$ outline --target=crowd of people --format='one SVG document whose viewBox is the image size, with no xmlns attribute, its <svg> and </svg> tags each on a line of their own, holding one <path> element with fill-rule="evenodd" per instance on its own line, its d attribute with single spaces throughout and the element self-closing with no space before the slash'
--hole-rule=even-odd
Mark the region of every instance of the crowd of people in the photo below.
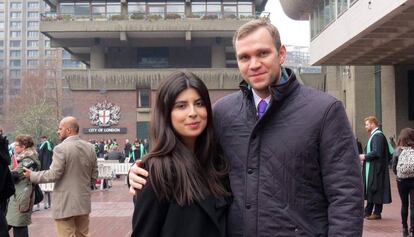
<svg viewBox="0 0 414 237">
<path fill-rule="evenodd" d="M 126 138 L 123 150 L 120 146 L 116 138 L 112 139 L 105 140 L 101 139 L 99 142 L 96 140 L 90 139 L 89 142 L 94 145 L 96 154 L 98 158 L 103 158 L 109 160 L 119 160 L 120 163 L 123 163 L 127 157 L 129 163 L 133 163 L 137 160 L 141 159 L 144 155 L 148 153 L 149 148 L 149 144 L 148 139 L 135 139 L 133 143 L 131 144 L 130 140 Z"/>
<path fill-rule="evenodd" d="M 239 28 L 234 35 L 233 44 L 239 69 L 243 79 L 239 91 L 222 98 L 212 107 L 207 87 L 201 79 L 187 71 L 174 72 L 161 83 L 157 93 L 151 121 L 151 150 L 146 139 L 132 142 L 127 139 L 122 150 L 115 139 L 85 142 L 79 136 L 79 125 L 75 117 L 65 117 L 59 122 L 58 135 L 62 142 L 55 147 L 49 142 L 43 141 L 36 150 L 30 135 L 17 135 L 14 144 L 14 158 L 10 159 L 6 137 L 0 136 L 1 173 L 0 178 L 0 237 L 8 236 L 8 230 L 13 229 L 14 237 L 27 236 L 34 201 L 31 197 L 35 184 L 54 182 L 52 213 L 58 237 L 89 236 L 89 215 L 91 211 L 91 184 L 97 183 L 97 157 L 122 162 L 127 158 L 132 165 L 128 178 L 135 206 L 132 218 L 132 237 L 155 236 L 288 236 L 362 236 L 364 218 L 369 221 L 381 220 L 383 205 L 391 202 L 389 163 L 392 162 L 402 203 L 401 210 L 402 233 L 404 237 L 414 235 L 414 129 L 404 128 L 399 134 L 396 147 L 390 145 L 381 129 L 380 122 L 373 116 L 366 117 L 364 124 L 369 139 L 365 149 L 358 147 L 342 103 L 333 97 L 300 84 L 293 71 L 282 66 L 287 54 L 276 27 L 266 20 L 252 20 Z M 51 160 L 43 161 L 42 153 L 46 153 Z M 411 221 L 408 228 L 408 209 Z"/>
</svg>

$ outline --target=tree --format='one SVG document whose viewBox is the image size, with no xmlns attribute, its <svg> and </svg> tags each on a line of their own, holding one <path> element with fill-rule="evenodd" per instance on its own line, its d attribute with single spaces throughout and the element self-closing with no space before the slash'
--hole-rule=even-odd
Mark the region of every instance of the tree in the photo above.
<svg viewBox="0 0 414 237">
<path fill-rule="evenodd" d="M 22 77 L 22 81 L 19 94 L 11 99 L 7 106 L 7 113 L 5 117 L 6 122 L 10 127 L 14 128 L 11 133 L 11 138 L 18 134 L 28 134 L 32 136 L 35 142 L 39 142 L 40 136 L 44 135 L 54 142 L 57 138 L 57 125 L 62 116 L 61 115 L 60 101 L 62 100 L 61 71 L 61 64 L 58 55 L 54 55 L 47 63 L 41 65 L 37 68 L 26 71 Z"/>
</svg>

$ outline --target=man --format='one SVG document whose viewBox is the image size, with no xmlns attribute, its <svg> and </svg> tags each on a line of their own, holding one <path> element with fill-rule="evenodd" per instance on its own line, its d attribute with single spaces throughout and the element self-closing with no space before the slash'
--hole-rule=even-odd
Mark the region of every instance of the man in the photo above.
<svg viewBox="0 0 414 237">
<path fill-rule="evenodd" d="M 370 116 L 364 119 L 365 128 L 370 137 L 367 144 L 366 150 L 366 154 L 360 154 L 359 157 L 362 162 L 363 160 L 363 176 L 365 191 L 365 198 L 367 201 L 364 217 L 369 220 L 377 220 L 382 218 L 381 215 L 383 207 L 383 204 L 391 203 L 391 195 L 389 175 L 388 164 L 389 160 L 388 158 L 389 150 L 386 138 L 378 126 L 378 121 L 374 116 Z"/>
<path fill-rule="evenodd" d="M 40 165 L 40 170 L 47 170 L 49 169 L 52 162 L 53 151 L 51 142 L 48 141 L 47 136 L 41 136 L 41 141 L 40 145 L 38 149 L 39 158 L 41 166 Z M 44 203 L 44 208 L 47 209 L 50 207 L 51 203 L 50 192 L 44 192 L 44 196 L 45 198 Z M 36 205 L 38 210 L 40 207 L 40 203 Z"/>
<path fill-rule="evenodd" d="M 214 108 L 214 118 L 217 141 L 225 155 L 231 163 L 230 180 L 234 199 L 229 211 L 228 220 L 229 236 L 362 236 L 363 209 L 362 179 L 359 166 L 355 140 L 342 104 L 333 97 L 299 84 L 293 72 L 289 69 L 281 67 L 286 57 L 286 47 L 281 45 L 279 33 L 275 27 L 265 20 L 254 20 L 240 27 L 233 39 L 239 69 L 244 80 L 240 85 L 240 91 L 227 96 L 218 101 Z M 148 175 L 134 164 L 129 179 L 132 187 L 139 188 L 146 180 L 134 174 Z"/>
<path fill-rule="evenodd" d="M 125 141 L 124 152 L 125 157 L 128 157 L 132 150 L 132 145 L 129 140 L 130 139 L 126 139 Z"/>
<path fill-rule="evenodd" d="M 29 177 L 32 182 L 37 183 L 55 182 L 54 190 L 52 194 L 53 201 L 52 210 L 52 217 L 54 218 L 58 237 L 79 236 L 89 236 L 89 214 L 91 211 L 91 196 L 90 198 L 91 183 L 95 183 L 98 174 L 97 169 L 97 158 L 93 145 L 80 139 L 78 135 L 79 130 L 79 126 L 75 117 L 66 117 L 61 120 L 58 129 L 58 134 L 62 142 L 54 148 L 52 163 L 49 170 L 34 172 L 25 168 L 24 176 Z"/>
</svg>

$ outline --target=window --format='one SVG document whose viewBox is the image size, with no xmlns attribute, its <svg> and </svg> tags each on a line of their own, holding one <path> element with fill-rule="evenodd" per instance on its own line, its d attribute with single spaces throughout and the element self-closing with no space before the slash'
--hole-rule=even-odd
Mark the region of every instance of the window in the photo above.
<svg viewBox="0 0 414 237">
<path fill-rule="evenodd" d="M 0 40 L 0 47 L 3 47 L 4 45 L 4 41 L 2 40 Z"/>
<path fill-rule="evenodd" d="M 36 59 L 31 59 L 27 60 L 27 65 L 30 66 L 38 66 L 39 65 L 39 61 Z"/>
<path fill-rule="evenodd" d="M 21 37 L 21 31 L 10 31 L 10 37 L 13 38 Z"/>
<path fill-rule="evenodd" d="M 0 12 L 0 20 L 3 20 L 4 18 L 4 12 Z"/>
<path fill-rule="evenodd" d="M 4 29 L 4 22 L 0 22 L 0 29 Z"/>
<path fill-rule="evenodd" d="M 168 67 L 169 63 L 168 58 L 169 60 L 169 50 L 167 47 L 163 47 L 153 48 L 149 47 L 147 48 L 138 48 L 138 67 L 143 68 L 157 68 Z"/>
<path fill-rule="evenodd" d="M 36 12 L 29 11 L 27 14 L 28 18 L 33 18 L 34 19 L 39 18 L 39 14 L 40 13 Z"/>
<path fill-rule="evenodd" d="M 4 9 L 4 2 L 0 2 L 0 8 L 1 10 Z"/>
<path fill-rule="evenodd" d="M 19 88 L 20 86 L 21 80 L 19 79 L 14 79 L 10 80 L 11 82 L 11 87 L 14 88 Z"/>
<path fill-rule="evenodd" d="M 14 58 L 22 56 L 21 55 L 21 51 L 19 50 L 10 50 L 10 57 L 14 57 Z"/>
<path fill-rule="evenodd" d="M 185 12 L 185 9 L 184 2 L 167 2 L 167 8 L 166 6 L 167 13 L 178 14 L 183 16 Z"/>
<path fill-rule="evenodd" d="M 60 13 L 63 15 L 73 15 L 75 12 L 75 8 L 74 3 L 60 3 Z"/>
<path fill-rule="evenodd" d="M 20 67 L 21 65 L 21 60 L 10 60 L 10 67 Z"/>
<path fill-rule="evenodd" d="M 38 31 L 28 31 L 27 34 L 28 37 L 31 38 L 36 38 L 40 35 L 38 35 Z"/>
<path fill-rule="evenodd" d="M 22 4 L 19 2 L 11 2 L 10 5 L 10 9 L 15 10 L 20 10 L 22 8 Z"/>
<path fill-rule="evenodd" d="M 17 78 L 21 76 L 21 71 L 19 70 L 14 69 L 10 70 L 10 77 L 13 78 Z"/>
<path fill-rule="evenodd" d="M 9 93 L 10 95 L 15 96 L 13 95 L 18 95 L 20 91 L 21 90 L 17 89 L 10 88 Z"/>
<path fill-rule="evenodd" d="M 38 2 L 28 2 L 27 5 L 28 9 L 38 9 L 39 7 L 39 6 Z"/>
<path fill-rule="evenodd" d="M 10 43 L 10 47 L 21 47 L 21 41 L 19 40 L 11 40 Z"/>
<path fill-rule="evenodd" d="M 21 18 L 21 12 L 10 12 L 10 18 Z"/>
<path fill-rule="evenodd" d="M 4 51 L 2 50 L 0 50 L 0 57 L 4 57 Z"/>
<path fill-rule="evenodd" d="M 50 48 L 50 40 L 46 40 L 44 41 L 45 45 L 45 48 Z"/>
<path fill-rule="evenodd" d="M 137 107 L 140 108 L 144 107 L 145 108 L 149 108 L 150 106 L 150 89 L 140 89 L 142 88 L 138 89 L 138 94 L 137 99 L 138 97 Z"/>
<path fill-rule="evenodd" d="M 51 56 L 53 52 L 53 50 L 45 50 L 45 56 Z"/>
<path fill-rule="evenodd" d="M 79 2 L 81 3 L 76 3 L 74 10 L 74 14 L 77 16 L 88 16 L 89 14 L 89 3 L 87 2 Z"/>
<path fill-rule="evenodd" d="M 27 47 L 38 47 L 38 45 L 39 45 L 37 40 L 28 40 L 27 43 Z"/>
<path fill-rule="evenodd" d="M 110 2 L 112 3 L 107 3 L 107 15 L 120 15 L 121 13 L 121 6 L 120 2 L 114 3 L 116 2 Z"/>
<path fill-rule="evenodd" d="M 27 23 L 27 27 L 30 28 L 34 28 L 38 29 L 39 25 L 39 22 L 37 21 L 28 21 Z"/>
<path fill-rule="evenodd" d="M 128 10 L 129 14 L 138 13 L 143 13 L 143 15 L 146 11 L 146 7 L 145 2 L 128 2 Z"/>
<path fill-rule="evenodd" d="M 192 1 L 192 14 L 196 16 L 200 17 L 204 15 L 206 11 L 206 2 L 202 1 Z"/>
<path fill-rule="evenodd" d="M 21 29 L 21 22 L 19 21 L 10 21 L 10 28 L 19 29 Z"/>
<path fill-rule="evenodd" d="M 4 60 L 0 59 L 0 67 L 3 67 L 4 65 Z"/>
<path fill-rule="evenodd" d="M 39 51 L 37 50 L 28 50 L 27 52 L 27 56 L 30 57 L 38 57 L 39 55 Z"/>
</svg>

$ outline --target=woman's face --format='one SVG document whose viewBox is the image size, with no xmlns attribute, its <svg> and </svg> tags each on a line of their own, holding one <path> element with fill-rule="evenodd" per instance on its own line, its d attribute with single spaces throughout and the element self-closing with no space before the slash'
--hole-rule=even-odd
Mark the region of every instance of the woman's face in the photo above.
<svg viewBox="0 0 414 237">
<path fill-rule="evenodd" d="M 23 152 L 25 147 L 18 142 L 16 140 L 14 148 L 16 154 L 21 154 L 19 153 Z"/>
<path fill-rule="evenodd" d="M 203 132 L 207 125 L 207 110 L 204 102 L 196 90 L 192 88 L 188 88 L 181 92 L 177 97 L 173 106 L 171 113 L 171 117 L 172 125 L 177 134 L 180 135 L 185 144 L 192 150 L 197 137 Z"/>
</svg>

